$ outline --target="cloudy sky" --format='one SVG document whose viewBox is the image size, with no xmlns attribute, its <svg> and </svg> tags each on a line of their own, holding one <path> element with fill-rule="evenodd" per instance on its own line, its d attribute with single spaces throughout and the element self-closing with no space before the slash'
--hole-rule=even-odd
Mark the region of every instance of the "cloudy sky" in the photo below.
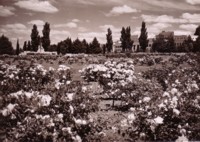
<svg viewBox="0 0 200 142">
<path fill-rule="evenodd" d="M 149 37 L 153 37 L 161 31 L 175 31 L 175 34 L 193 35 L 196 28 L 200 23 L 200 0 L 0 0 L 0 35 L 5 34 L 13 43 L 14 48 L 18 37 L 21 44 L 26 40 L 30 40 L 31 31 L 33 24 L 37 24 L 41 36 L 44 22 L 49 22 L 51 30 L 51 44 L 56 43 L 69 37 L 73 39 L 79 38 L 81 39 L 85 38 L 89 43 L 96 36 L 101 43 L 105 43 L 106 37 L 105 38 L 107 27 L 112 29 L 114 41 L 119 39 L 122 26 L 131 26 L 131 31 L 133 35 L 138 35 L 140 32 L 141 22 L 145 21 L 147 26 L 147 30 L 149 34 Z"/>
</svg>

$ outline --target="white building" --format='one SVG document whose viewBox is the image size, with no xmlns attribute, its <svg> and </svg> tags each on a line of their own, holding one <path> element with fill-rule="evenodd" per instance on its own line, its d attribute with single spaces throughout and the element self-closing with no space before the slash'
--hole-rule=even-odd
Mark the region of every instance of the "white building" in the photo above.
<svg viewBox="0 0 200 142">
<path fill-rule="evenodd" d="M 140 51 L 140 46 L 139 42 L 138 35 L 134 35 L 132 36 L 131 37 L 132 42 L 133 40 L 133 45 L 131 50 L 133 51 L 131 52 L 135 52 Z M 119 41 L 114 42 L 113 45 L 113 52 L 117 52 L 118 53 L 122 51 L 121 41 L 117 40 Z M 151 50 L 153 42 L 153 38 L 150 38 L 148 39 L 149 41 L 147 49 L 149 52 Z"/>
</svg>

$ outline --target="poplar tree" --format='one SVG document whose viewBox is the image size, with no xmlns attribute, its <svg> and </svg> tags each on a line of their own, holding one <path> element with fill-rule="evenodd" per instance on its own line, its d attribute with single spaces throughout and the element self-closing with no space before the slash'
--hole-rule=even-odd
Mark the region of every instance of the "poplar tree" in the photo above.
<svg viewBox="0 0 200 142">
<path fill-rule="evenodd" d="M 139 38 L 139 42 L 142 50 L 143 50 L 144 53 L 148 45 L 149 40 L 148 42 L 148 35 L 145 22 L 142 22 L 141 33 Z"/>
<path fill-rule="evenodd" d="M 27 41 L 25 41 L 23 47 L 23 51 L 27 51 Z"/>
<path fill-rule="evenodd" d="M 48 51 L 48 49 L 50 45 L 50 24 L 46 22 L 42 31 L 43 35 L 42 39 L 41 42 L 42 40 L 42 45 L 45 51 Z"/>
<path fill-rule="evenodd" d="M 16 51 L 16 55 L 19 55 L 20 49 L 19 44 L 19 40 L 17 40 Z"/>
<path fill-rule="evenodd" d="M 122 27 L 121 34 L 121 38 L 120 39 L 122 48 L 122 52 L 125 52 L 126 46 L 126 31 L 124 27 Z"/>
<path fill-rule="evenodd" d="M 39 33 L 37 29 L 37 27 L 34 23 L 31 35 L 31 40 L 32 50 L 36 52 L 38 49 L 39 43 L 40 45 L 40 40 Z"/>
<path fill-rule="evenodd" d="M 108 34 L 106 36 L 107 41 L 106 46 L 108 52 L 110 53 L 112 51 L 113 43 L 112 36 L 112 32 L 110 28 L 108 28 L 107 32 L 108 30 Z"/>
</svg>

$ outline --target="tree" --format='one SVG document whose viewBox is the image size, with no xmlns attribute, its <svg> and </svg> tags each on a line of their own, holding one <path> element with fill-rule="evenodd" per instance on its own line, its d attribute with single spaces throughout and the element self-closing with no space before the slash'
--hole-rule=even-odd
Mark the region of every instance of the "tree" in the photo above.
<svg viewBox="0 0 200 142">
<path fill-rule="evenodd" d="M 172 37 L 170 37 L 166 39 L 162 38 L 158 38 L 155 40 L 153 42 L 152 48 L 153 52 L 157 51 L 158 52 L 173 52 L 175 51 L 175 47 L 174 38 Z"/>
<path fill-rule="evenodd" d="M 66 53 L 72 53 L 72 42 L 71 38 L 68 37 L 65 41 Z"/>
<path fill-rule="evenodd" d="M 121 33 L 121 38 L 120 39 L 122 47 L 122 52 L 129 51 L 133 50 L 132 49 L 133 41 L 131 39 L 131 29 L 132 28 L 128 27 L 125 29 L 123 26 Z"/>
<path fill-rule="evenodd" d="M 0 38 L 0 54 L 13 54 L 13 49 L 12 44 L 6 36 L 2 35 Z"/>
<path fill-rule="evenodd" d="M 110 53 L 112 51 L 113 43 L 112 36 L 112 32 L 110 28 L 108 28 L 108 34 L 106 36 L 107 41 L 106 46 L 108 52 Z"/>
<path fill-rule="evenodd" d="M 72 53 L 76 53 L 74 54 L 81 53 L 86 53 L 86 48 L 81 41 L 77 38 L 73 43 L 72 49 Z"/>
<path fill-rule="evenodd" d="M 198 52 L 199 51 L 200 53 L 200 27 L 199 25 L 196 29 L 195 33 L 193 34 L 197 36 L 196 40 L 194 44 L 194 52 Z"/>
<path fill-rule="evenodd" d="M 32 50 L 36 52 L 38 49 L 39 44 L 40 46 L 40 40 L 39 33 L 37 29 L 37 27 L 34 23 L 31 35 L 31 38 Z"/>
<path fill-rule="evenodd" d="M 20 51 L 19 42 L 19 40 L 17 40 L 16 51 L 16 55 L 19 55 Z"/>
<path fill-rule="evenodd" d="M 126 31 L 124 27 L 122 27 L 120 40 L 121 42 L 122 48 L 122 52 L 125 52 L 126 46 Z"/>
<path fill-rule="evenodd" d="M 51 45 L 50 45 L 48 49 L 49 52 L 56 52 L 57 50 L 57 45 L 55 44 Z"/>
<path fill-rule="evenodd" d="M 23 51 L 27 51 L 27 41 L 25 41 L 23 47 Z"/>
<path fill-rule="evenodd" d="M 133 42 L 131 38 L 131 29 L 132 28 L 128 27 L 126 29 L 126 49 L 129 49 L 127 50 L 132 51 Z"/>
<path fill-rule="evenodd" d="M 144 52 L 145 52 L 147 45 L 148 47 L 148 41 L 149 43 L 148 39 L 148 35 L 145 22 L 142 22 L 141 33 L 139 38 L 139 42 L 141 47 L 143 51 Z"/>
<path fill-rule="evenodd" d="M 106 45 L 104 43 L 103 48 L 103 54 L 107 53 L 106 52 Z"/>
<path fill-rule="evenodd" d="M 42 39 L 41 42 L 42 40 L 42 45 L 45 51 L 48 51 L 48 49 L 50 45 L 50 24 L 46 22 L 42 31 L 43 35 Z"/>
<path fill-rule="evenodd" d="M 32 51 L 31 41 L 28 41 L 27 51 Z"/>
<path fill-rule="evenodd" d="M 59 55 L 61 52 L 61 47 L 59 46 L 57 46 L 57 54 Z"/>
<path fill-rule="evenodd" d="M 98 54 L 102 52 L 102 50 L 100 46 L 100 44 L 97 39 L 96 37 L 95 37 L 92 42 L 91 44 L 90 42 L 88 53 L 91 54 Z"/>
</svg>

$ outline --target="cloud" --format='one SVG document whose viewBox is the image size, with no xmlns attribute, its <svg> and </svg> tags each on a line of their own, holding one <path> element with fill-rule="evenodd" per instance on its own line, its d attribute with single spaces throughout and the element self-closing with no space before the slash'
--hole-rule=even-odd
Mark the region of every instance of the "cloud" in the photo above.
<svg viewBox="0 0 200 142">
<path fill-rule="evenodd" d="M 53 26 L 56 28 L 61 28 L 65 27 L 72 28 L 77 28 L 77 23 L 73 22 L 69 22 L 65 24 L 57 24 Z"/>
<path fill-rule="evenodd" d="M 26 26 L 20 23 L 17 23 L 13 24 L 9 24 L 3 26 L 10 29 L 26 29 Z"/>
<path fill-rule="evenodd" d="M 104 26 L 99 26 L 101 30 L 102 29 L 104 32 L 108 32 L 107 31 L 109 27 L 113 33 L 120 32 L 122 30 L 119 28 L 114 27 L 116 26 L 110 25 L 102 25 Z"/>
<path fill-rule="evenodd" d="M 10 24 L 2 25 L 2 31 L 5 31 L 2 33 L 6 33 L 10 35 L 16 35 L 14 36 L 21 34 L 21 35 L 25 35 L 29 34 L 30 29 L 29 31 L 28 29 L 24 24 L 18 23 L 13 23 L 15 24 Z"/>
<path fill-rule="evenodd" d="M 179 30 L 175 30 L 174 33 L 176 35 L 191 35 L 192 34 L 191 31 Z"/>
<path fill-rule="evenodd" d="M 78 38 L 82 40 L 82 39 L 86 39 L 87 42 L 91 42 L 94 38 L 95 36 L 100 43 L 105 43 L 106 41 L 106 32 L 86 32 L 84 33 L 78 33 Z"/>
<path fill-rule="evenodd" d="M 165 15 L 155 16 L 157 15 L 143 15 L 141 16 L 142 18 L 145 22 L 150 22 L 148 23 L 152 22 L 167 23 L 185 23 L 188 21 L 186 19 L 178 18 L 174 18 L 173 16 Z"/>
<path fill-rule="evenodd" d="M 78 27 L 78 31 L 81 32 L 86 32 L 88 29 L 84 27 Z"/>
<path fill-rule="evenodd" d="M 35 11 L 37 12 L 52 13 L 58 12 L 58 9 L 52 5 L 49 1 L 43 0 L 45 1 L 35 0 L 23 0 L 16 2 L 15 5 L 21 8 L 23 8 L 29 10 Z"/>
<path fill-rule="evenodd" d="M 155 35 L 156 35 L 162 31 L 170 27 L 172 27 L 172 24 L 166 23 L 155 23 L 147 26 L 148 37 L 151 38 L 155 37 Z M 136 31 L 132 33 L 135 35 L 140 35 L 140 28 L 142 27 L 137 27 L 135 30 Z"/>
<path fill-rule="evenodd" d="M 42 26 L 46 23 L 44 21 L 40 20 L 31 20 L 33 21 L 29 21 L 28 24 L 34 25 L 34 24 L 38 26 Z"/>
<path fill-rule="evenodd" d="M 198 0 L 186 0 L 186 2 L 192 5 L 199 4 L 200 4 L 200 1 Z"/>
<path fill-rule="evenodd" d="M 108 16 L 117 16 L 123 14 L 127 14 L 139 12 L 137 9 L 134 9 L 126 5 L 121 6 L 113 7 L 111 11 L 107 14 L 105 15 Z"/>
<path fill-rule="evenodd" d="M 13 10 L 14 12 L 15 8 L 7 6 L 4 6 L 0 5 L 0 16 L 2 17 L 6 17 L 14 15 Z"/>
<path fill-rule="evenodd" d="M 183 24 L 179 26 L 179 28 L 190 31 L 195 31 L 195 29 L 199 26 L 195 24 Z"/>
<path fill-rule="evenodd" d="M 142 0 L 140 1 L 144 2 L 143 5 L 146 5 L 144 3 L 147 3 L 147 4 L 153 6 L 151 7 L 155 9 L 152 10 L 156 10 L 159 9 L 161 11 L 168 11 L 172 10 L 174 11 L 178 10 L 185 11 L 183 10 L 191 11 L 200 10 L 198 6 L 193 5 L 189 5 L 185 2 L 182 1 L 184 0 Z M 200 1 L 198 0 L 193 0 L 194 1 Z M 192 1 L 192 0 L 188 0 L 188 1 Z"/>
<path fill-rule="evenodd" d="M 69 31 L 61 30 L 51 30 L 50 35 L 51 40 L 51 44 L 55 44 L 61 41 L 66 39 L 66 38 L 71 36 L 70 32 Z"/>
<path fill-rule="evenodd" d="M 77 23 L 81 21 L 78 19 L 73 19 L 72 22 L 73 22 Z"/>
<path fill-rule="evenodd" d="M 190 23 L 200 23 L 200 14 L 193 14 L 187 13 L 183 13 L 181 17 L 186 20 Z"/>
</svg>

